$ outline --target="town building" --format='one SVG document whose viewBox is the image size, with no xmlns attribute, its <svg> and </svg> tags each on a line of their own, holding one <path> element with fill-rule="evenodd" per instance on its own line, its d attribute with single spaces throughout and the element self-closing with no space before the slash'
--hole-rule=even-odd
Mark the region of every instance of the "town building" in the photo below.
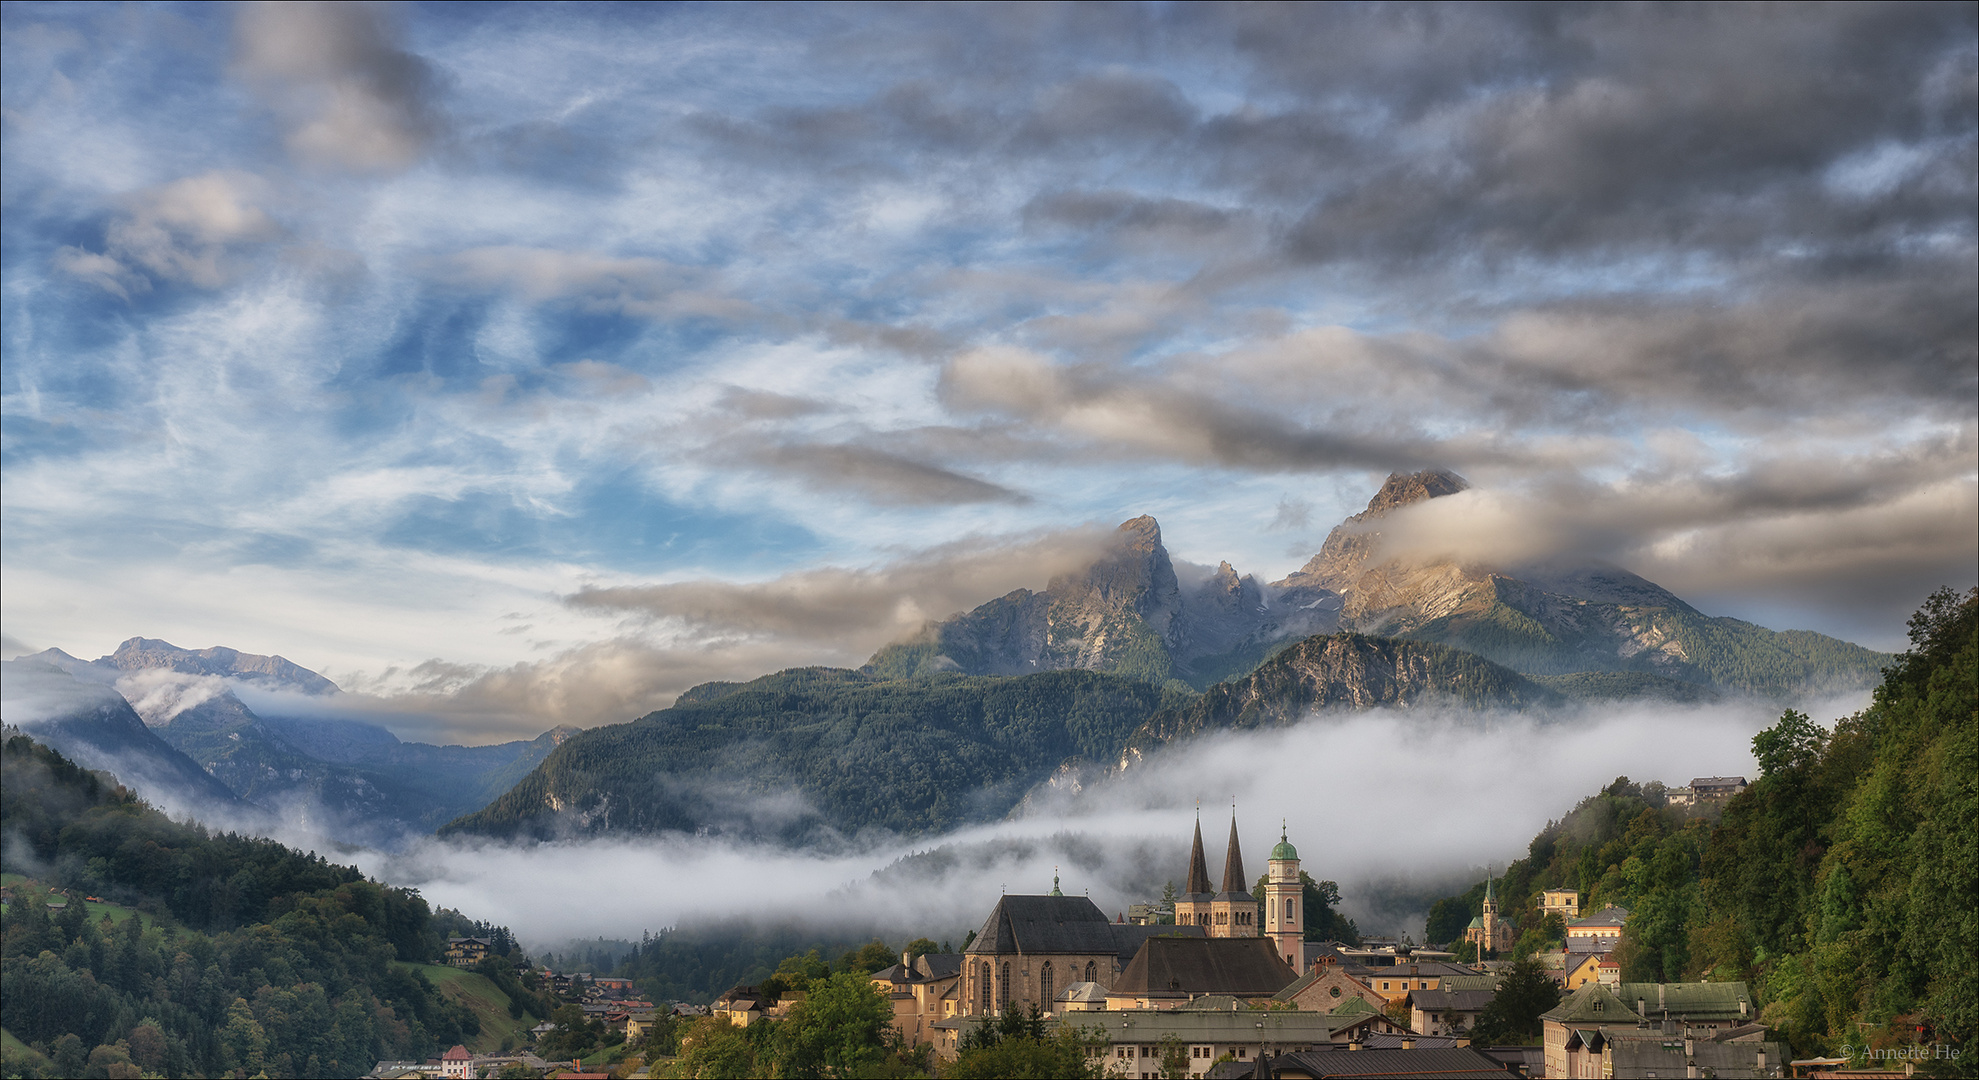
<svg viewBox="0 0 1979 1080">
<path fill-rule="evenodd" d="M 1678 806 L 1695 805 L 1708 802 L 1721 803 L 1745 790 L 1750 785 L 1744 776 L 1720 777 L 1693 777 L 1689 785 L 1669 793 L 1668 800 L 1670 804 Z"/>
<path fill-rule="evenodd" d="M 1301 970 L 1304 933 L 1303 916 L 1304 896 L 1299 857 L 1295 847 L 1289 843 L 1285 825 L 1281 821 L 1281 837 L 1270 853 L 1266 886 L 1264 933 L 1275 942 L 1278 954 L 1295 975 Z M 1233 818 L 1233 844 L 1235 837 L 1235 823 Z"/>
<path fill-rule="evenodd" d="M 463 1045 L 457 1044 L 441 1055 L 442 1075 L 449 1078 L 465 1078 L 471 1075 L 473 1056 Z"/>
<path fill-rule="evenodd" d="M 470 968 L 492 953 L 493 945 L 490 940 L 477 937 L 449 937 L 445 954 L 448 965 L 463 968 Z"/>
<path fill-rule="evenodd" d="M 1204 1075 L 1214 1080 L 1240 1080 L 1252 1077 L 1267 1077 L 1277 1080 L 1351 1080 L 1357 1078 L 1433 1077 L 1437 1080 L 1505 1080 L 1510 1075 L 1504 1063 L 1470 1048 L 1430 1048 L 1411 1046 L 1406 1049 L 1364 1049 L 1360 1052 L 1341 1052 L 1336 1049 L 1271 1056 L 1259 1063 L 1226 1062 Z"/>
<path fill-rule="evenodd" d="M 1371 971 L 1361 978 L 1382 998 L 1383 1004 L 1405 1000 L 1412 991 L 1438 989 L 1444 980 L 1453 977 L 1474 977 L 1483 974 L 1478 969 L 1464 965 L 1437 962 L 1415 964 Z"/>
<path fill-rule="evenodd" d="M 1564 920 L 1578 918 L 1580 914 L 1580 894 L 1578 890 L 1562 889 L 1547 889 L 1542 892 L 1542 914 L 1560 913 Z"/>
<path fill-rule="evenodd" d="M 1627 909 L 1609 906 L 1584 917 L 1568 921 L 1566 945 L 1569 952 L 1582 953 L 1611 953 L 1620 942 L 1623 929 L 1629 914 Z"/>
<path fill-rule="evenodd" d="M 1088 897 L 1065 897 L 1055 888 L 1050 896 L 1002 896 L 963 954 L 960 1015 L 969 1016 L 996 1015 L 1010 1008 L 1050 1010 L 1062 988 L 1076 982 L 1093 982 L 1110 989 L 1118 975 L 1146 940 L 1157 935 L 1205 936 L 1204 926 L 1141 926 L 1109 921 Z"/>
<path fill-rule="evenodd" d="M 1417 1034 L 1457 1036 L 1465 1034 L 1475 1027 L 1478 1019 L 1496 995 L 1499 978 L 1494 975 L 1451 976 L 1441 980 L 1438 987 L 1410 991 L 1411 1027 Z"/>
<path fill-rule="evenodd" d="M 1274 995 L 1274 1000 L 1307 1011 L 1331 1011 L 1348 1000 L 1359 998 L 1378 1011 L 1387 1004 L 1387 999 L 1377 994 L 1364 978 L 1351 973 L 1341 965 L 1328 963 L 1316 966 Z"/>
<path fill-rule="evenodd" d="M 742 985 L 732 988 L 715 1001 L 710 1008 L 711 1015 L 722 1017 L 737 1027 L 745 1027 L 758 1020 L 763 1019 L 766 1005 L 765 996 L 757 986 Z"/>
<path fill-rule="evenodd" d="M 1114 982 L 1107 995 L 1107 1009 L 1171 1009 L 1207 995 L 1226 995 L 1239 999 L 1269 999 L 1296 979 L 1294 974 L 1270 939 L 1257 937 L 1206 938 L 1198 937 L 1153 937 L 1146 940 Z"/>
<path fill-rule="evenodd" d="M 873 983 L 888 996 L 893 1006 L 895 1027 L 908 1048 L 933 1040 L 933 1030 L 928 1026 L 935 1021 L 956 1014 L 960 1006 L 959 985 L 964 955 L 956 953 L 931 953 L 918 956 L 902 953 L 901 962 L 871 975 Z"/>
<path fill-rule="evenodd" d="M 1643 1065 L 1646 1070 L 1708 1068 L 1720 1076 L 1774 1076 L 1782 1059 L 1779 1045 L 1751 1041 L 1764 1030 L 1752 1025 L 1752 1001 L 1743 982 L 1623 983 L 1613 989 L 1597 981 L 1583 985 L 1542 1017 L 1546 1076 L 1571 1078 L 1648 1075 L 1636 1066 L 1657 1061 L 1662 1065 Z M 1729 1046 L 1743 1047 L 1731 1050 L 1697 1048 Z"/>
</svg>

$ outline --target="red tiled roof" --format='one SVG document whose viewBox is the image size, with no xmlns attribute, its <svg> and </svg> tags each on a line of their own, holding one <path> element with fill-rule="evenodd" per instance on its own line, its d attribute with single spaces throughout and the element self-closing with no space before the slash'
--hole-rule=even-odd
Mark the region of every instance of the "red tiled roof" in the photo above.
<svg viewBox="0 0 1979 1080">
<path fill-rule="evenodd" d="M 442 1061 L 472 1060 L 472 1054 L 462 1045 L 458 1044 L 442 1055 Z"/>
</svg>

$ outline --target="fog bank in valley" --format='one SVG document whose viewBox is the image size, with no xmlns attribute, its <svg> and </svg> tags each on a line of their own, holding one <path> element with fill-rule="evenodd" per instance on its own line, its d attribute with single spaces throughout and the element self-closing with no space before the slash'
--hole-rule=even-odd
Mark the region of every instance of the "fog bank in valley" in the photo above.
<svg viewBox="0 0 1979 1080">
<path fill-rule="evenodd" d="M 422 840 L 394 854 L 366 851 L 359 860 L 369 874 L 419 888 L 433 902 L 511 927 L 523 940 L 541 945 L 594 936 L 637 938 L 642 931 L 736 919 L 802 923 L 833 934 L 873 933 L 895 944 L 920 935 L 957 942 L 980 923 L 1000 893 L 1045 893 L 1056 875 L 1067 895 L 1087 894 L 1110 916 L 1180 880 L 1199 800 L 1213 877 L 1220 877 L 1231 804 L 1236 805 L 1248 881 L 1260 876 L 1282 820 L 1312 876 L 1339 882 L 1345 911 L 1365 933 L 1421 934 L 1428 901 L 1468 885 L 1485 868 L 1522 856 L 1532 835 L 1619 775 L 1680 785 L 1696 775 L 1754 774 L 1749 739 L 1779 716 L 1777 703 L 1744 700 L 1700 707 L 1621 702 L 1548 718 L 1416 710 L 1321 714 L 1289 729 L 1218 734 L 1164 750 L 1128 769 L 1038 792 L 1011 818 L 938 837 L 892 840 L 825 854 L 680 835 L 521 845 Z M 1864 694 L 1809 709 L 1828 722 L 1863 706 Z"/>
</svg>

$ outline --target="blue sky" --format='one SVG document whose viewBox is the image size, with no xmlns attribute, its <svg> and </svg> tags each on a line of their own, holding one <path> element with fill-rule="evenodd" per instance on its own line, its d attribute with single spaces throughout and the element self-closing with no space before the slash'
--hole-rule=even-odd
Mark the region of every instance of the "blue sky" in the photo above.
<svg viewBox="0 0 1979 1080">
<path fill-rule="evenodd" d="M 99 655 L 131 635 L 281 654 L 473 741 L 634 716 L 690 684 L 806 662 L 851 663 L 913 624 L 1043 580 L 1087 551 L 1093 529 L 1152 512 L 1177 558 L 1275 579 L 1296 568 L 1392 469 L 1449 466 L 1479 485 L 1475 508 L 1445 526 L 1450 549 L 1501 559 L 1563 550 L 1620 561 L 1716 612 L 1893 647 L 1924 592 L 1972 582 L 1978 553 L 1974 15 L 1970 5 L 1709 9 L 1132 6 L 230 6 L 9 4 L 0 9 L 5 152 L 0 153 L 0 501 L 6 647 Z M 628 608 L 586 600 L 603 587 L 651 599 Z"/>
</svg>

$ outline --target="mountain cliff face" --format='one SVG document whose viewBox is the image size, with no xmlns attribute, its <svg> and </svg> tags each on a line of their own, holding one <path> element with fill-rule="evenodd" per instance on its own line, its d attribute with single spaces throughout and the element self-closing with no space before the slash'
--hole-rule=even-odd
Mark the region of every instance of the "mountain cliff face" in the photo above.
<svg viewBox="0 0 1979 1080">
<path fill-rule="evenodd" d="M 1199 686 L 1256 665 L 1276 643 L 1333 628 L 1338 597 L 1323 589 L 1301 588 L 1273 603 L 1252 576 L 1239 574 L 1226 562 L 1192 588 L 1183 589 L 1154 518 L 1143 516 L 1121 524 L 1102 558 L 1081 572 L 1055 577 L 1042 593 L 1021 589 L 929 627 L 908 642 L 888 646 L 873 656 L 867 670 L 887 678 L 951 671 L 984 675 L 1014 675 L 1069 669 L 1103 671 L 1158 683 L 1174 677 Z"/>
<path fill-rule="evenodd" d="M 1309 637 L 1276 654 L 1249 675 L 1216 684 L 1194 700 L 1156 714 L 1128 739 L 1127 750 L 1133 753 L 1216 729 L 1292 726 L 1321 708 L 1361 709 L 1441 704 L 1467 710 L 1500 709 L 1515 710 L 1560 705 L 1565 696 L 1516 672 L 1467 653 L 1440 645 L 1343 633 Z"/>
<path fill-rule="evenodd" d="M 1506 567 L 1390 557 L 1384 550 L 1383 526 L 1415 505 L 1468 491 L 1468 482 L 1444 470 L 1391 475 L 1363 511 L 1342 522 L 1301 570 L 1264 586 L 1226 564 L 1186 589 L 1179 583 L 1154 519 L 1144 516 L 1120 525 L 1108 554 L 1085 571 L 1055 578 L 1041 594 L 1022 589 L 924 629 L 913 640 L 883 648 L 867 669 L 886 678 L 953 670 L 968 674 L 1007 675 L 1077 668 L 1115 673 L 1158 683 L 1176 677 L 1199 689 L 1248 673 L 1292 641 L 1337 630 L 1451 645 L 1528 675 L 1641 674 L 1653 680 L 1606 680 L 1610 692 L 1645 687 L 1670 697 L 1668 681 L 1778 697 L 1871 685 L 1890 656 L 1810 632 L 1775 632 L 1739 620 L 1706 616 L 1667 590 L 1619 567 L 1575 559 Z"/>
<path fill-rule="evenodd" d="M 1783 697 L 1812 691 L 1869 687 L 1890 656 L 1806 631 L 1777 632 L 1735 619 L 1706 616 L 1669 591 L 1626 570 L 1596 562 L 1567 560 L 1508 567 L 1382 557 L 1383 520 L 1416 504 L 1465 491 L 1469 485 L 1451 473 L 1434 471 L 1390 477 L 1365 510 L 1334 529 L 1318 554 L 1282 584 L 1330 590 L 1342 596 L 1340 619 L 1343 630 L 1448 644 L 1533 676 L 1584 672 L 1636 672 L 1725 690 Z"/>
<path fill-rule="evenodd" d="M 241 653 L 230 648 L 216 647 L 200 650 L 183 649 L 161 640 L 134 637 L 121 644 L 115 652 L 94 662 L 125 672 L 149 669 L 163 669 L 189 674 L 227 677 L 269 689 L 291 690 L 311 694 L 332 694 L 339 690 L 332 681 L 282 657 Z"/>
</svg>

